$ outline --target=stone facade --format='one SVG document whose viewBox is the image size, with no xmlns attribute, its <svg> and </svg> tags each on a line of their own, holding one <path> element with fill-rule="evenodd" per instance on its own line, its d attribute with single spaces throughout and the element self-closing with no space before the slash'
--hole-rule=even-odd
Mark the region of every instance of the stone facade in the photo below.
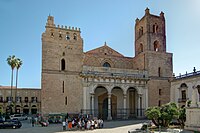
<svg viewBox="0 0 200 133">
<path fill-rule="evenodd" d="M 37 89 L 31 88 L 33 89 L 27 88 L 17 88 L 13 87 L 12 92 L 11 94 L 11 87 L 5 86 L 0 86 L 0 111 L 1 113 L 5 113 L 10 111 L 9 109 L 9 105 L 12 104 L 13 104 L 13 112 L 18 113 L 32 114 L 41 113 L 41 89 Z"/>
<path fill-rule="evenodd" d="M 199 131 L 200 127 L 200 86 L 200 71 L 196 71 L 195 67 L 192 73 L 187 73 L 183 75 L 180 75 L 174 78 L 171 82 L 171 98 L 170 96 L 171 101 L 176 103 L 181 107 L 186 107 L 186 116 L 185 129 L 196 131 Z M 189 101 L 191 102 L 189 105 Z"/>
<path fill-rule="evenodd" d="M 177 103 L 180 107 L 185 106 L 186 106 L 186 101 L 192 101 L 192 97 L 193 89 L 200 88 L 200 71 L 196 72 L 189 73 L 175 77 L 174 78 L 171 82 L 171 92 L 170 101 Z M 196 97 L 197 99 L 196 100 L 200 107 L 200 95 L 199 97 L 200 89 L 199 92 L 197 90 L 196 95 L 197 95 Z"/>
<path fill-rule="evenodd" d="M 80 29 L 78 28 L 62 26 L 55 26 L 53 17 L 49 15 L 46 25 L 46 30 L 42 35 L 42 90 L 41 94 L 42 98 L 42 114 L 55 113 L 79 113 L 80 111 L 85 114 L 91 114 L 97 117 L 103 117 L 104 119 L 108 119 L 136 117 L 144 117 L 144 110 L 149 106 L 159 105 L 169 102 L 170 98 L 170 84 L 169 80 L 172 75 L 172 54 L 166 52 L 166 46 L 165 23 L 164 13 L 161 12 L 160 16 L 153 15 L 149 13 L 149 9 L 146 9 L 144 17 L 140 19 L 136 19 L 135 30 L 135 57 L 126 57 L 108 46 L 106 43 L 101 47 L 91 50 L 87 52 L 83 52 L 83 39 L 81 38 Z"/>
</svg>

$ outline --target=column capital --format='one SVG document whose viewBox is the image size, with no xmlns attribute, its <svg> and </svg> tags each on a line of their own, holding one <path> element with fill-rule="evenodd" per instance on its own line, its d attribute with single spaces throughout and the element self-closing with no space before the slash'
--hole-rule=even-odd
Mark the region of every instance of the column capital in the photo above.
<svg viewBox="0 0 200 133">
<path fill-rule="evenodd" d="M 107 96 L 108 94 L 108 98 L 111 98 L 112 93 L 108 93 Z"/>
<path fill-rule="evenodd" d="M 138 94 L 138 97 L 142 97 L 143 94 Z"/>
<path fill-rule="evenodd" d="M 90 95 L 93 96 L 96 94 L 92 92 L 91 93 L 90 91 Z"/>
<path fill-rule="evenodd" d="M 128 97 L 127 96 L 127 94 L 123 94 L 124 98 Z"/>
</svg>

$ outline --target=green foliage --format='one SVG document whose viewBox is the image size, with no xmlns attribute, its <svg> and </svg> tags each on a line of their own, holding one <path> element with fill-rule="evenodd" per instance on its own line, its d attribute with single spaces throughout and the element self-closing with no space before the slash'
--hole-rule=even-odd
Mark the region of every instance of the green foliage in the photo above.
<svg viewBox="0 0 200 133">
<path fill-rule="evenodd" d="M 168 103 L 164 105 L 163 105 L 160 107 L 156 106 L 154 107 L 150 107 L 145 111 L 145 115 L 146 115 L 148 119 L 152 120 L 152 121 L 157 127 L 160 126 L 164 127 L 168 127 L 170 123 L 173 119 L 178 119 L 176 120 L 180 121 L 180 124 L 184 124 L 185 114 L 185 109 L 180 108 L 174 103 Z"/>
<path fill-rule="evenodd" d="M 7 59 L 7 61 L 8 65 L 12 68 L 10 69 L 14 69 L 16 67 L 17 63 L 17 61 L 15 55 L 11 55 L 13 56 L 9 56 Z"/>
</svg>

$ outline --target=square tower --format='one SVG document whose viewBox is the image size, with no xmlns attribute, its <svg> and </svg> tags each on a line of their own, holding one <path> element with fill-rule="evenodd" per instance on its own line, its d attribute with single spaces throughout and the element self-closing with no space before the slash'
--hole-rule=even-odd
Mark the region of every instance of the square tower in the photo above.
<svg viewBox="0 0 200 133">
<path fill-rule="evenodd" d="M 173 69 L 172 68 L 172 54 L 166 52 L 166 42 L 165 23 L 165 19 L 164 14 L 162 11 L 159 16 L 154 15 L 150 13 L 148 7 L 145 11 L 145 15 L 139 20 L 138 18 L 136 19 L 135 30 L 135 61 L 138 68 L 138 69 L 147 70 L 149 75 L 150 79 L 148 82 L 148 100 L 149 106 L 155 106 L 160 105 L 166 103 L 170 101 L 170 84 L 169 80 L 172 76 Z"/>
<path fill-rule="evenodd" d="M 42 100 L 41 108 L 43 114 L 54 113 L 58 113 L 58 110 L 63 113 L 72 112 L 79 112 L 82 107 L 82 92 L 82 80 L 79 75 L 82 70 L 83 50 L 83 40 L 80 34 L 80 29 L 78 28 L 63 26 L 55 26 L 53 16 L 48 16 L 47 22 L 45 27 L 46 31 L 42 35 L 42 96 L 41 100 Z"/>
</svg>

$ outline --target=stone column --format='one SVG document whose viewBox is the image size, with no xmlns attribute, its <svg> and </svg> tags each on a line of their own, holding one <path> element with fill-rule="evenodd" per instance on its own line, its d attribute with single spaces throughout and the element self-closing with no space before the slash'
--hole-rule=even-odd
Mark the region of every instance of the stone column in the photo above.
<svg viewBox="0 0 200 133">
<path fill-rule="evenodd" d="M 145 98 L 145 106 L 146 104 L 145 109 L 149 108 L 148 107 L 148 89 L 146 85 L 145 90 L 145 95 L 146 93 Z"/>
<path fill-rule="evenodd" d="M 107 120 L 112 120 L 111 111 L 111 93 L 109 93 L 108 96 L 108 115 Z"/>
<path fill-rule="evenodd" d="M 138 94 L 138 99 L 137 97 L 138 103 L 138 117 L 140 117 L 140 107 L 141 109 L 140 104 L 140 94 Z"/>
<path fill-rule="evenodd" d="M 83 87 L 83 112 L 85 109 L 89 109 L 87 107 L 87 87 L 85 87 L 87 86 Z"/>
<path fill-rule="evenodd" d="M 126 99 L 127 95 L 125 93 L 124 95 L 124 103 L 123 104 L 125 110 L 126 108 Z"/>
<path fill-rule="evenodd" d="M 138 117 L 142 117 L 142 94 L 138 94 Z"/>
<path fill-rule="evenodd" d="M 124 105 L 124 119 L 127 119 L 127 114 L 126 105 L 126 101 L 127 95 L 125 93 L 123 99 L 124 97 L 123 101 L 124 99 L 123 107 Z"/>
<path fill-rule="evenodd" d="M 92 103 L 91 101 L 92 107 L 92 114 L 94 117 L 94 93 L 91 93 L 91 97 Z"/>
</svg>

